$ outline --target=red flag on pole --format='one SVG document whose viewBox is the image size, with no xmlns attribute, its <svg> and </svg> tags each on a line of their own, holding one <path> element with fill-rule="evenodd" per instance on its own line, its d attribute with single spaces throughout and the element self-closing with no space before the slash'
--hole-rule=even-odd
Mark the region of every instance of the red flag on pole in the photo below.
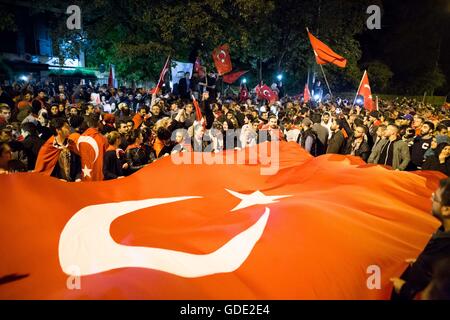
<svg viewBox="0 0 450 320">
<path fill-rule="evenodd" d="M 376 106 L 373 101 L 371 90 L 371 88 L 369 82 L 367 71 L 364 71 L 364 73 L 359 87 L 357 92 L 357 96 L 359 95 L 363 97 L 364 99 L 364 106 L 366 110 L 371 111 L 376 110 Z"/>
<path fill-rule="evenodd" d="M 169 55 L 160 74 L 160 76 L 157 85 L 152 93 L 157 94 L 161 88 L 164 83 L 165 76 L 168 71 L 170 66 L 169 63 L 170 59 L 170 55 Z"/>
<path fill-rule="evenodd" d="M 205 76 L 205 72 L 203 66 L 202 67 L 200 57 L 197 57 L 194 66 L 194 71 L 198 73 L 199 78 L 203 78 Z"/>
<path fill-rule="evenodd" d="M 239 71 L 231 73 L 228 74 L 223 76 L 223 81 L 226 83 L 231 84 L 235 82 L 237 80 L 243 75 L 248 72 L 248 70 L 246 71 Z"/>
<path fill-rule="evenodd" d="M 241 86 L 239 97 L 240 102 L 242 102 L 246 101 L 249 97 L 248 88 L 247 90 L 246 86 Z"/>
<path fill-rule="evenodd" d="M 81 179 L 84 181 L 99 181 L 103 180 L 103 158 L 105 153 L 108 146 L 108 143 L 105 137 L 99 132 L 97 128 L 88 128 L 78 139 L 77 144 L 81 159 L 82 175 Z"/>
<path fill-rule="evenodd" d="M 317 64 L 322 65 L 329 63 L 335 64 L 337 66 L 343 68 L 346 66 L 347 60 L 343 57 L 334 52 L 332 49 L 315 37 L 308 31 L 308 35 L 315 55 Z"/>
<path fill-rule="evenodd" d="M 272 103 L 278 100 L 278 96 L 277 96 L 276 92 L 272 91 L 270 87 L 266 85 L 260 86 L 262 85 L 258 85 L 256 88 L 256 91 L 258 98 L 267 100 L 268 101 L 271 103 Z"/>
<path fill-rule="evenodd" d="M 196 117 L 196 121 L 200 122 L 202 119 L 202 115 L 201 110 L 199 106 L 198 101 L 194 98 L 196 97 L 192 96 L 193 102 L 195 109 Z"/>
<path fill-rule="evenodd" d="M 219 75 L 222 75 L 227 73 L 231 71 L 232 69 L 232 65 L 229 51 L 229 47 L 228 44 L 225 44 L 216 48 L 215 48 L 212 54 L 215 65 Z"/>
<path fill-rule="evenodd" d="M 114 72 L 115 73 L 113 69 L 113 65 L 111 63 L 110 66 L 108 81 L 108 86 L 110 87 L 114 87 L 114 82 L 115 76 Z"/>
<path fill-rule="evenodd" d="M 310 101 L 311 97 L 310 92 L 308 86 L 308 84 L 306 84 L 304 88 L 304 93 L 303 98 L 304 96 L 304 102 L 306 103 Z"/>
</svg>

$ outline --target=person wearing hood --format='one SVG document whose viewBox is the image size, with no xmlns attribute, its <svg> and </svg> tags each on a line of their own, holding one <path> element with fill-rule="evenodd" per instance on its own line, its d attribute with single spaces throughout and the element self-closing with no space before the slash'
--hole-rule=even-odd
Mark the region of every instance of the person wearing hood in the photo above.
<svg viewBox="0 0 450 320">
<path fill-rule="evenodd" d="M 433 137 L 430 148 L 424 153 L 425 162 L 427 158 L 434 155 L 437 146 L 442 143 L 449 143 L 450 145 L 450 137 L 449 137 L 446 135 L 435 135 L 437 136 Z"/>
<path fill-rule="evenodd" d="M 428 157 L 424 164 L 422 168 L 424 170 L 430 170 L 439 171 L 443 173 L 448 176 L 450 176 L 450 143 L 444 142 L 437 145 L 436 149 L 433 156 Z"/>
</svg>

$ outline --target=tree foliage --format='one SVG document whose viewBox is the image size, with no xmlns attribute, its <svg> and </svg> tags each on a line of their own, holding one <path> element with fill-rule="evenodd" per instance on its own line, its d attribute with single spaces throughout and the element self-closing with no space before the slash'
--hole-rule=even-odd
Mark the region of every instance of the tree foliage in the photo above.
<svg viewBox="0 0 450 320">
<path fill-rule="evenodd" d="M 60 25 L 54 27 L 54 38 L 66 44 L 68 39 L 72 40 L 74 52 L 81 48 L 85 49 L 87 65 L 93 67 L 110 63 L 116 64 L 119 77 L 132 80 L 155 80 L 168 54 L 177 60 L 193 61 L 198 54 L 208 69 L 214 68 L 210 52 L 217 46 L 227 42 L 230 46 L 234 68 L 251 70 L 250 76 L 256 84 L 261 69 L 264 81 L 271 83 L 277 73 L 282 72 L 287 80 L 288 90 L 292 93 L 300 93 L 307 78 L 308 70 L 313 71 L 321 79 L 321 73 L 316 64 L 305 29 L 309 28 L 315 35 L 348 60 L 347 68 L 343 69 L 331 65 L 323 66 L 333 91 L 352 90 L 358 85 L 362 72 L 360 68 L 362 53 L 358 37 L 366 31 L 365 23 L 367 18 L 366 9 L 370 4 L 385 2 L 381 0 L 301 0 L 192 0 L 188 1 L 172 0 L 120 0 L 113 3 L 106 0 L 79 0 L 78 5 L 82 8 L 83 31 L 70 31 L 65 28 L 65 19 L 58 19 Z M 373 64 L 375 86 L 384 89 L 382 79 L 389 78 L 388 68 L 394 72 L 393 81 L 401 89 L 406 85 L 411 85 L 414 90 L 423 88 L 423 76 L 436 76 L 433 86 L 441 85 L 440 69 L 434 61 L 439 57 L 433 56 L 429 64 L 403 63 L 398 54 L 399 48 L 407 48 L 415 40 L 393 42 L 386 36 L 383 41 L 389 42 L 389 47 L 380 51 L 378 56 L 372 57 L 365 63 L 377 60 L 381 61 L 388 67 L 383 69 L 381 65 Z M 395 27 L 396 32 L 390 37 L 397 37 L 405 32 L 409 34 L 409 24 Z M 434 23 L 428 18 L 428 28 Z M 423 30 L 417 27 L 418 37 Z M 431 50 L 436 55 L 436 47 Z M 381 57 L 385 51 L 387 58 Z M 416 81 L 408 81 L 414 76 Z M 439 35 L 432 35 L 433 40 Z"/>
</svg>

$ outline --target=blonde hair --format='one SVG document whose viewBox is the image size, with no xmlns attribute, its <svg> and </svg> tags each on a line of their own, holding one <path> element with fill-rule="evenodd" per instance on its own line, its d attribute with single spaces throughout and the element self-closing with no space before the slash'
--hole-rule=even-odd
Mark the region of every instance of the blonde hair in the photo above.
<svg viewBox="0 0 450 320">
<path fill-rule="evenodd" d="M 169 117 L 165 117 L 157 121 L 153 129 L 154 129 L 155 132 L 157 132 L 159 128 L 163 127 L 167 129 L 170 124 L 171 119 Z"/>
<path fill-rule="evenodd" d="M 120 133 L 116 131 L 113 131 L 106 134 L 106 138 L 108 142 L 110 145 L 114 145 L 116 142 L 120 137 Z"/>
</svg>

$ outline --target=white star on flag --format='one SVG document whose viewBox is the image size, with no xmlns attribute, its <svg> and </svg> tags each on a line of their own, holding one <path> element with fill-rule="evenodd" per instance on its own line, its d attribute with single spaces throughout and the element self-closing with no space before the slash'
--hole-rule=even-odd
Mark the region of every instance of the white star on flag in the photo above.
<svg viewBox="0 0 450 320">
<path fill-rule="evenodd" d="M 82 170 L 85 178 L 86 177 L 91 177 L 91 173 L 92 169 L 89 169 L 85 163 L 85 165 L 83 169 Z"/>
<path fill-rule="evenodd" d="M 292 195 L 269 196 L 267 196 L 258 190 L 250 194 L 244 194 L 236 192 L 231 190 L 224 189 L 234 196 L 242 200 L 235 208 L 230 211 L 234 211 L 248 207 L 256 205 L 276 203 L 280 201 L 277 200 L 288 197 Z"/>
</svg>

